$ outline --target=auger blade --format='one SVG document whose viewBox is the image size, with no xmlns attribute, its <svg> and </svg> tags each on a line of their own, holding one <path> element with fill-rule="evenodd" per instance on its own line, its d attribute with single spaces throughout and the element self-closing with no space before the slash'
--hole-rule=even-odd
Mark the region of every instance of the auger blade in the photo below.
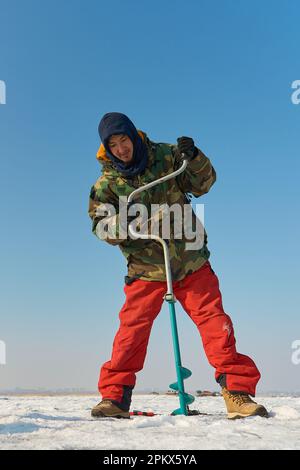
<svg viewBox="0 0 300 470">
<path fill-rule="evenodd" d="M 187 405 L 188 405 L 194 402 L 195 401 L 195 397 L 193 395 L 185 393 L 185 401 Z"/>
<path fill-rule="evenodd" d="M 192 372 L 188 369 L 184 367 L 181 366 L 179 369 L 182 380 L 184 380 L 188 378 L 192 375 Z M 176 382 L 169 385 L 169 388 L 174 390 L 177 391 L 179 390 L 179 386 L 178 382 Z"/>
<path fill-rule="evenodd" d="M 172 416 L 177 415 L 182 415 L 182 411 L 181 408 L 179 408 L 175 410 L 171 413 Z"/>
<path fill-rule="evenodd" d="M 192 414 L 189 412 L 188 405 L 189 405 L 194 402 L 195 399 L 194 396 L 186 393 L 184 393 L 181 395 L 185 405 L 184 408 L 185 412 L 184 414 L 188 416 L 188 415 Z M 173 415 L 182 415 L 183 413 L 183 412 L 182 408 L 178 408 L 171 413 Z"/>
</svg>

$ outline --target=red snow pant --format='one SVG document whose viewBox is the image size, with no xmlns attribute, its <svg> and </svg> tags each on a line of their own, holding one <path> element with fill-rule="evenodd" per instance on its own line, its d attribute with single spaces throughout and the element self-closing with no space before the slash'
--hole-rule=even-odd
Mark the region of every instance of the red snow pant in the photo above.
<svg viewBox="0 0 300 470">
<path fill-rule="evenodd" d="M 200 268 L 180 281 L 172 282 L 175 296 L 197 327 L 201 336 L 205 352 L 209 362 L 215 369 L 215 377 L 220 386 L 225 386 L 231 391 L 243 391 L 254 396 L 257 382 L 260 378 L 260 374 L 255 364 L 251 358 L 236 351 L 233 326 L 230 317 L 224 312 L 218 279 L 208 261 Z M 129 409 L 131 398 L 131 394 L 136 382 L 136 373 L 143 368 L 150 334 L 153 322 L 160 311 L 164 300 L 163 297 L 166 292 L 166 283 L 157 281 L 146 281 L 137 279 L 131 285 L 125 285 L 124 289 L 126 300 L 119 314 L 120 326 L 114 340 L 111 360 L 102 365 L 98 386 L 102 399 L 106 398 L 116 401 L 124 409 Z"/>
</svg>

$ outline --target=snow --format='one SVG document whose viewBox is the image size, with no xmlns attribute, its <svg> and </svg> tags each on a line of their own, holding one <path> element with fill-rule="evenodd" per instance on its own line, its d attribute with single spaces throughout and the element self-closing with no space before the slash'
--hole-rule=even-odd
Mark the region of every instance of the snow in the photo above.
<svg viewBox="0 0 300 470">
<path fill-rule="evenodd" d="M 197 397 L 190 409 L 197 409 L 209 415 L 189 416 L 168 416 L 179 405 L 177 396 L 162 395 L 144 395 L 134 394 L 131 408 L 146 411 L 153 411 L 164 415 L 149 417 L 136 416 L 129 420 L 97 419 L 91 417 L 90 409 L 101 400 L 98 395 L 34 396 L 0 396 L 0 449 L 84 449 L 127 450 L 144 449 L 151 450 L 234 449 L 300 449 L 300 397 L 286 396 L 269 397 L 265 396 L 257 397 L 256 401 L 266 406 L 270 413 L 270 418 L 253 417 L 232 421 L 227 419 L 222 397 Z"/>
</svg>

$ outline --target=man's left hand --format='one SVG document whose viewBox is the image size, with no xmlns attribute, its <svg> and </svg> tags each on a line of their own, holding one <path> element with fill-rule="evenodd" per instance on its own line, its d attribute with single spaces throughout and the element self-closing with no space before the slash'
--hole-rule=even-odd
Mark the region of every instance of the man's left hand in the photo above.
<svg viewBox="0 0 300 470">
<path fill-rule="evenodd" d="M 177 139 L 178 149 L 180 155 L 183 153 L 188 161 L 192 160 L 198 153 L 198 150 L 196 146 L 195 148 L 194 142 L 192 138 L 183 136 Z"/>
</svg>

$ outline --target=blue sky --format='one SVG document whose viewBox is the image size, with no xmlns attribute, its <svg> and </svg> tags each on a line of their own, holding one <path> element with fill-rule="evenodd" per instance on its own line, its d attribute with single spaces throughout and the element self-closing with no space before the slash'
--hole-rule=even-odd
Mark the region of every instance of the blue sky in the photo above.
<svg viewBox="0 0 300 470">
<path fill-rule="evenodd" d="M 100 365 L 110 357 L 113 338 L 118 326 L 118 313 L 124 301 L 123 286 L 126 264 L 118 249 L 95 239 L 87 213 L 89 189 L 101 173 L 95 156 L 99 143 L 97 127 L 102 114 L 111 111 L 124 112 L 155 141 L 174 142 L 181 135 L 189 135 L 210 158 L 217 172 L 217 182 L 208 194 L 196 201 L 205 204 L 205 220 L 211 254 L 211 263 L 219 278 L 225 309 L 234 322 L 238 351 L 254 358 L 263 375 L 257 392 L 273 390 L 300 390 L 300 366 L 291 362 L 291 343 L 300 337 L 299 302 L 299 150 L 300 106 L 292 103 L 292 82 L 300 78 L 299 41 L 299 2 L 295 1 L 160 1 L 73 1 L 0 0 L 0 79 L 6 82 L 6 105 L 0 105 L 0 162 L 1 258 L 0 339 L 6 343 L 7 364 L 0 366 L 0 388 L 47 388 L 80 387 L 96 391 Z M 168 311 L 165 305 L 153 328 L 144 370 L 138 376 L 137 388 L 168 388 L 175 375 Z M 180 306 L 176 305 L 183 363 L 194 372 L 186 384 L 186 388 L 217 389 L 213 370 L 206 361 L 198 333 Z"/>
</svg>

